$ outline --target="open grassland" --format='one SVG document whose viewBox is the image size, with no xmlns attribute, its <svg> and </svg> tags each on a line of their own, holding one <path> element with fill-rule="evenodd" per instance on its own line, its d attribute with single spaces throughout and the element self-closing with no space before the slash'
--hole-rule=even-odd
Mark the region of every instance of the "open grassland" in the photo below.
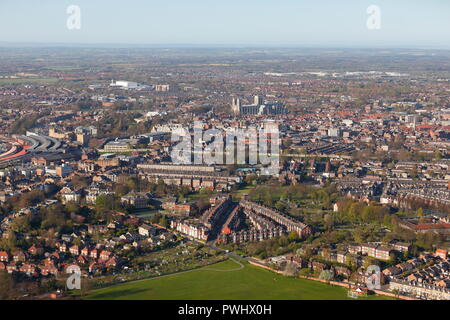
<svg viewBox="0 0 450 320">
<path fill-rule="evenodd" d="M 275 273 L 249 264 L 245 262 L 241 263 L 233 260 L 229 260 L 199 269 L 171 275 L 119 285 L 91 292 L 86 299 L 96 299 L 107 300 L 111 299 L 124 300 L 128 299 L 139 300 L 193 300 L 197 299 L 214 300 L 228 299 L 235 300 L 262 299 L 279 300 L 283 299 L 296 300 L 337 300 L 352 299 L 347 297 L 347 290 L 341 287 L 337 287 L 310 280 L 286 277 Z M 358 298 L 363 299 L 377 300 L 390 298 L 382 296 L 370 296 Z"/>
</svg>

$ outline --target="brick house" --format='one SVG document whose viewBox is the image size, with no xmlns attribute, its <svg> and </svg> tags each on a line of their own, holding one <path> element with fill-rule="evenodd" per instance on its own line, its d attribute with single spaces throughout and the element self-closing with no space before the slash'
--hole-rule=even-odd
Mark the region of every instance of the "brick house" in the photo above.
<svg viewBox="0 0 450 320">
<path fill-rule="evenodd" d="M 193 208 L 192 204 L 188 203 L 177 203 L 176 199 L 173 199 L 163 202 L 162 207 L 165 210 L 170 211 L 170 213 L 176 215 L 189 216 L 191 213 Z"/>
<path fill-rule="evenodd" d="M 57 248 L 58 247 L 60 252 L 67 252 L 67 247 L 66 243 L 62 242 L 64 243 L 61 243 L 57 244 Z"/>
<path fill-rule="evenodd" d="M 388 268 L 387 268 L 381 272 L 386 276 L 394 276 L 403 272 L 402 271 L 399 267 L 393 266 Z"/>
<path fill-rule="evenodd" d="M 108 251 L 104 250 L 100 253 L 100 259 L 105 261 L 109 260 L 109 259 L 111 255 L 112 254 Z"/>
<path fill-rule="evenodd" d="M 402 273 L 403 272 L 409 271 L 414 269 L 414 265 L 408 262 L 404 262 L 404 263 L 397 264 L 396 267 L 400 269 Z"/>
<path fill-rule="evenodd" d="M 16 271 L 18 271 L 18 269 L 16 265 L 14 264 L 10 264 L 6 266 L 6 268 L 7 272 L 11 274 L 12 273 Z"/>
<path fill-rule="evenodd" d="M 77 258 L 77 261 L 78 263 L 83 265 L 88 263 L 88 259 L 85 256 L 81 255 Z"/>
<path fill-rule="evenodd" d="M 9 256 L 7 252 L 5 251 L 1 251 L 0 254 L 0 261 L 3 262 L 9 262 Z"/>
<path fill-rule="evenodd" d="M 435 253 L 435 256 L 437 256 L 444 260 L 448 259 L 447 258 L 447 254 L 448 254 L 447 250 L 441 249 L 437 249 Z"/>
<path fill-rule="evenodd" d="M 19 271 L 28 274 L 26 275 L 31 275 L 35 273 L 37 268 L 36 267 L 35 265 L 31 264 L 23 264 L 19 269 Z"/>
<path fill-rule="evenodd" d="M 96 249 L 92 250 L 90 253 L 90 257 L 94 259 L 97 259 L 98 257 L 98 250 Z"/>
<path fill-rule="evenodd" d="M 17 251 L 13 253 L 13 258 L 14 262 L 25 262 L 26 260 L 26 256 L 24 252 L 22 251 Z"/>
<path fill-rule="evenodd" d="M 337 267 L 333 267 L 335 274 L 342 275 L 348 278 L 349 278 L 351 274 L 351 270 L 350 269 L 346 267 L 336 266 Z"/>
<path fill-rule="evenodd" d="M 122 197 L 121 198 L 120 200 L 123 205 L 127 205 L 132 206 L 137 209 L 147 208 L 148 204 L 148 199 L 145 195 L 132 193 Z"/>
<path fill-rule="evenodd" d="M 36 246 L 33 244 L 28 250 L 29 253 L 34 256 L 41 255 L 42 255 L 44 251 L 42 247 L 38 246 Z"/>
<path fill-rule="evenodd" d="M 76 245 L 72 245 L 74 246 L 70 247 L 69 251 L 72 255 L 76 256 L 80 254 L 80 252 L 78 251 L 80 251 L 78 246 Z"/>
<path fill-rule="evenodd" d="M 54 262 L 55 260 L 58 261 L 61 259 L 60 253 L 57 251 L 56 251 L 52 253 L 49 258 L 51 258 Z"/>
<path fill-rule="evenodd" d="M 362 245 L 361 246 L 361 251 L 363 254 L 367 254 L 367 255 L 372 257 L 376 257 L 376 251 L 377 245 L 373 244 L 364 244 Z"/>
<path fill-rule="evenodd" d="M 83 248 L 81 251 L 81 255 L 87 257 L 89 256 L 89 248 L 87 247 Z"/>
<path fill-rule="evenodd" d="M 348 250 L 350 254 L 354 254 L 355 255 L 361 252 L 362 252 L 361 245 L 357 244 L 352 244 L 348 246 Z"/>
<path fill-rule="evenodd" d="M 98 264 L 94 262 L 90 264 L 88 270 L 91 273 L 96 273 L 100 271 L 101 270 L 101 266 Z"/>
<path fill-rule="evenodd" d="M 52 265 L 46 265 L 40 268 L 42 273 L 41 274 L 46 276 L 47 275 L 55 275 L 55 277 L 58 273 L 58 270 L 56 266 Z"/>
<path fill-rule="evenodd" d="M 391 244 L 393 248 L 394 249 L 400 252 L 403 252 L 410 251 L 411 247 L 412 246 L 408 243 L 402 242 L 395 242 Z"/>
<path fill-rule="evenodd" d="M 116 262 L 115 258 L 112 258 L 108 260 L 105 265 L 106 265 L 107 268 L 115 268 L 117 266 L 117 262 Z"/>
<path fill-rule="evenodd" d="M 336 256 L 336 260 L 337 262 L 342 264 L 346 264 L 346 262 L 347 252 L 342 251 L 338 251 Z"/>
<path fill-rule="evenodd" d="M 386 247 L 381 246 L 377 246 L 375 252 L 375 258 L 381 259 L 383 260 L 387 260 L 390 258 L 390 254 L 392 251 L 392 250 Z"/>
<path fill-rule="evenodd" d="M 142 236 L 148 237 L 155 234 L 155 228 L 149 225 L 145 224 L 142 224 L 138 229 L 139 234 Z"/>
</svg>

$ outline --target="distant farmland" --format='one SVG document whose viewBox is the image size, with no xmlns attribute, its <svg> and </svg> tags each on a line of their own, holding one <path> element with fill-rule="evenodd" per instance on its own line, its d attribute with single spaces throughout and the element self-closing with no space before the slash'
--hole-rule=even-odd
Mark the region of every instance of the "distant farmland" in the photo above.
<svg viewBox="0 0 450 320">
<path fill-rule="evenodd" d="M 14 84 L 18 85 L 29 84 L 39 85 L 48 84 L 53 84 L 59 81 L 59 79 L 55 78 L 0 78 L 0 85 L 10 85 Z"/>
<path fill-rule="evenodd" d="M 213 265 L 192 271 L 124 284 L 93 291 L 86 299 L 108 300 L 112 299 L 121 300 L 193 300 L 197 299 L 214 300 L 228 299 L 233 300 L 260 299 L 279 300 L 283 299 L 294 300 L 310 300 L 314 299 L 325 300 L 337 300 L 352 299 L 347 297 L 347 289 L 340 287 L 336 287 L 310 280 L 285 277 L 264 269 L 245 263 L 241 265 L 232 260 L 228 260 Z M 384 300 L 390 298 L 383 296 L 373 296 L 358 299 Z"/>
</svg>

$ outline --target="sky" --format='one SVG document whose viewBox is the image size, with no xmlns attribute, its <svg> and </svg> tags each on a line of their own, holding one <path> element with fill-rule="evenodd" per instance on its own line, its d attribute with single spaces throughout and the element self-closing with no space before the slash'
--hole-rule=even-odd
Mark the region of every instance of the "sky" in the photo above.
<svg viewBox="0 0 450 320">
<path fill-rule="evenodd" d="M 173 44 L 194 45 L 283 46 L 336 47 L 424 47 L 450 49 L 450 0 L 158 0 L 0 0 L 0 43 L 86 44 L 165 45 Z M 74 30 L 67 29 L 67 7 L 74 4 L 80 8 L 81 28 Z M 380 10 L 380 29 L 368 30 L 367 23 L 369 17 L 367 10 L 370 5 L 377 5 Z"/>
</svg>

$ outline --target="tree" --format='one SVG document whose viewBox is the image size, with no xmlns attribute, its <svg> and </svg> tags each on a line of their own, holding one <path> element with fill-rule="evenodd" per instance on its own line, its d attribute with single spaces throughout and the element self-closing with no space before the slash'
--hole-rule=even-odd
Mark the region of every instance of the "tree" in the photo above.
<svg viewBox="0 0 450 320">
<path fill-rule="evenodd" d="M 78 213 L 80 208 L 78 204 L 74 202 L 70 202 L 65 205 L 65 207 L 66 211 L 70 213 Z"/>
<path fill-rule="evenodd" d="M 364 258 L 364 262 L 363 264 L 365 269 L 367 269 L 369 266 L 374 265 L 378 265 L 380 264 L 378 260 L 372 257 L 367 256 Z"/>
<path fill-rule="evenodd" d="M 392 292 L 395 296 L 396 297 L 398 297 L 400 292 L 399 291 L 398 289 L 393 289 Z"/>
<path fill-rule="evenodd" d="M 198 214 L 200 214 L 202 213 L 210 207 L 210 206 L 209 202 L 207 202 L 203 199 L 199 199 L 195 204 L 195 206 L 198 210 Z"/>
<path fill-rule="evenodd" d="M 288 262 L 285 268 L 283 273 L 285 276 L 296 277 L 298 276 L 298 269 L 296 264 L 292 262 Z"/>
<path fill-rule="evenodd" d="M 443 158 L 443 157 L 442 153 L 438 152 L 437 151 L 434 155 L 434 158 L 439 160 Z"/>
<path fill-rule="evenodd" d="M 127 182 L 127 186 L 128 186 L 130 190 L 135 191 L 139 191 L 139 180 L 135 177 L 130 177 Z"/>
<path fill-rule="evenodd" d="M 93 286 L 91 281 L 89 280 L 91 279 L 82 278 L 81 281 L 81 291 L 80 293 L 82 298 L 84 296 L 93 289 Z"/>
<path fill-rule="evenodd" d="M 324 223 L 327 230 L 332 230 L 332 229 L 334 225 L 334 219 L 333 215 L 329 214 L 326 214 L 324 217 Z"/>
<path fill-rule="evenodd" d="M 311 276 L 310 275 L 310 269 L 308 268 L 303 268 L 299 271 L 299 275 L 307 277 Z"/>
<path fill-rule="evenodd" d="M 357 268 L 357 263 L 356 265 L 355 257 L 353 255 L 347 254 L 345 258 L 345 264 L 351 268 L 354 272 Z"/>
<path fill-rule="evenodd" d="M 279 211 L 283 212 L 285 211 L 287 207 L 285 203 L 283 201 L 279 201 L 275 204 L 275 208 Z"/>
<path fill-rule="evenodd" d="M 361 213 L 365 206 L 365 205 L 359 202 L 353 202 L 349 208 L 348 213 L 349 218 L 353 221 L 354 221 L 358 220 Z"/>
<path fill-rule="evenodd" d="M 11 230 L 18 233 L 24 233 L 29 232 L 31 228 L 30 223 L 30 215 L 24 215 L 26 216 L 21 216 L 16 218 L 11 224 L 10 226 L 10 230 Z"/>
<path fill-rule="evenodd" d="M 289 242 L 295 242 L 299 240 L 300 238 L 297 232 L 295 231 L 293 231 L 289 233 L 288 238 Z"/>
<path fill-rule="evenodd" d="M 169 223 L 167 217 L 165 215 L 161 215 L 163 216 L 159 219 L 158 223 L 159 221 L 159 225 L 160 225 L 166 228 L 169 227 Z"/>
<path fill-rule="evenodd" d="M 87 177 L 79 176 L 74 176 L 71 181 L 72 185 L 75 189 L 79 189 L 88 187 L 89 183 L 89 181 Z"/>
<path fill-rule="evenodd" d="M 1 287 L 0 294 L 0 300 L 6 300 L 11 299 L 13 298 L 14 288 L 14 282 L 11 276 L 9 276 L 7 272 L 3 271 L 0 271 L 0 289 Z"/>
<path fill-rule="evenodd" d="M 410 258 L 410 254 L 408 250 L 407 250 L 403 252 L 403 259 L 406 260 Z"/>
<path fill-rule="evenodd" d="M 119 196 L 123 196 L 129 193 L 130 191 L 128 185 L 120 184 L 120 183 L 115 185 L 115 190 L 114 190 L 116 195 Z"/>
<path fill-rule="evenodd" d="M 0 247 L 8 251 L 12 251 L 16 249 L 18 244 L 17 238 L 15 234 L 16 233 L 11 230 L 7 233 L 7 237 L 3 239 L 0 240 Z"/>
<path fill-rule="evenodd" d="M 395 252 L 391 252 L 389 255 L 389 262 L 393 264 L 397 263 L 398 261 L 398 257 L 396 253 Z"/>
<path fill-rule="evenodd" d="M 418 208 L 416 212 L 417 216 L 422 217 L 424 216 L 424 212 L 422 208 Z"/>
<path fill-rule="evenodd" d="M 309 260 L 312 256 L 313 255 L 312 250 L 310 247 L 304 247 L 299 249 L 298 249 L 296 253 L 299 256 L 301 256 L 307 260 Z"/>
<path fill-rule="evenodd" d="M 106 194 L 102 194 L 97 197 L 95 205 L 98 212 L 103 212 L 112 209 L 114 204 L 114 199 L 112 196 L 104 195 Z"/>
</svg>

